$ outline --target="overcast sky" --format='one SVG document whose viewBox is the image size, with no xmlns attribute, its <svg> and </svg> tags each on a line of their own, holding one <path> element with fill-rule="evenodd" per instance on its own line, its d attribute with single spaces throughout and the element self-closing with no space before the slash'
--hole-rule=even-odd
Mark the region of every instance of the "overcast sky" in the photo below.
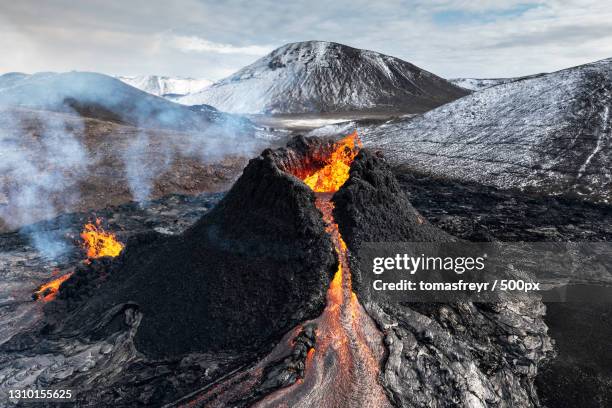
<svg viewBox="0 0 612 408">
<path fill-rule="evenodd" d="M 155 74 L 220 79 L 285 43 L 315 39 L 333 41 L 389 54 L 406 60 L 443 77 L 495 77 L 514 76 L 555 70 L 612 56 L 612 4 L 608 1 L 544 1 L 540 2 L 504 0 L 449 1 L 441 0 L 384 1 L 364 0 L 296 0 L 292 2 L 273 0 L 230 1 L 208 0 L 44 0 L 0 0 L 0 73 L 15 71 L 26 72 L 84 70 L 119 75 Z"/>
</svg>

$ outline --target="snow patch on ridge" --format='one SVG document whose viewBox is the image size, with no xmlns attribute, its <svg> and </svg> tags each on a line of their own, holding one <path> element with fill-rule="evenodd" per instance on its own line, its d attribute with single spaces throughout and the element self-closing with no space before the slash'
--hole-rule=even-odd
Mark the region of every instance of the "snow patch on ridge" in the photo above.
<svg viewBox="0 0 612 408">
<path fill-rule="evenodd" d="M 129 85 L 146 92 L 158 96 L 170 96 L 170 99 L 201 91 L 211 85 L 213 82 L 206 79 L 201 79 L 150 75 L 148 76 L 119 76 L 116 78 Z"/>
</svg>

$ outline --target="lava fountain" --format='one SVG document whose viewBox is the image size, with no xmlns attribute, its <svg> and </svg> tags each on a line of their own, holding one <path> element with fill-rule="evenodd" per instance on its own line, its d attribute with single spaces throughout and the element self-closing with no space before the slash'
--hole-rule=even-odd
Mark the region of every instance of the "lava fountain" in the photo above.
<svg viewBox="0 0 612 408">
<path fill-rule="evenodd" d="M 115 257 L 119 255 L 123 249 L 124 245 L 116 239 L 115 234 L 105 231 L 101 225 L 102 221 L 98 217 L 94 223 L 89 223 L 85 224 L 84 228 L 80 235 L 83 241 L 82 246 L 86 251 L 87 259 L 90 260 L 106 256 Z"/>
<path fill-rule="evenodd" d="M 102 220 L 98 217 L 94 223 L 88 223 L 84 225 L 84 228 L 80 235 L 82 242 L 81 247 L 85 249 L 87 258 L 83 262 L 90 263 L 92 259 L 100 258 L 105 256 L 114 257 L 118 256 L 125 246 L 116 238 L 115 234 L 105 231 L 101 226 Z M 40 286 L 33 294 L 33 299 L 47 302 L 52 300 L 56 297 L 62 283 L 72 276 L 72 272 L 69 272 Z M 53 274 L 57 274 L 59 270 L 55 269 Z"/>
<path fill-rule="evenodd" d="M 361 142 L 355 132 L 336 143 L 324 166 L 311 174 L 301 178 L 316 194 L 316 207 L 321 211 L 327 232 L 331 238 L 338 256 L 338 268 L 327 292 L 327 305 L 322 315 L 315 320 L 317 327 L 317 340 L 315 353 L 309 355 L 307 366 L 303 380 L 269 395 L 254 406 L 261 407 L 384 407 L 391 406 L 379 381 L 379 368 L 385 352 L 381 335 L 372 319 L 368 316 L 353 292 L 347 247 L 334 220 L 332 196 L 349 178 L 350 165 L 361 147 Z"/>
</svg>

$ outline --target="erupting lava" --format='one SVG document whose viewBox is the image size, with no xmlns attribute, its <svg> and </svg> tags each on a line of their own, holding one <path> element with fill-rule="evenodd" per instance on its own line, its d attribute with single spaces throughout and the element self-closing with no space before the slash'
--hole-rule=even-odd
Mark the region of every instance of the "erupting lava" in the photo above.
<svg viewBox="0 0 612 408">
<path fill-rule="evenodd" d="M 304 379 L 290 387 L 279 390 L 260 401 L 256 406 L 275 407 L 281 406 L 294 407 L 391 407 L 386 395 L 378 380 L 380 363 L 384 355 L 382 336 L 375 324 L 362 307 L 352 289 L 352 284 L 347 247 L 334 220 L 332 196 L 344 183 L 348 179 L 350 166 L 362 145 L 355 131 L 337 143 L 325 166 L 303 180 L 317 193 L 316 206 L 321 211 L 326 227 L 326 231 L 330 236 L 337 252 L 339 265 L 327 293 L 327 305 L 322 315 L 317 320 L 317 339 L 316 348 L 308 358 Z"/>
<path fill-rule="evenodd" d="M 322 193 L 327 192 L 335 192 L 345 183 L 349 176 L 350 165 L 354 159 L 362 145 L 356 131 L 334 144 L 334 149 L 326 161 L 327 165 L 302 180 L 314 191 Z"/>
<path fill-rule="evenodd" d="M 101 227 L 101 219 L 97 217 L 95 223 L 87 223 L 80 235 L 83 241 L 82 247 L 87 251 L 87 258 L 89 260 L 106 256 L 114 257 L 118 256 L 123 249 L 124 245 L 116 239 L 115 234 L 107 232 Z"/>
<path fill-rule="evenodd" d="M 86 223 L 80 236 L 83 241 L 82 246 L 87 252 L 87 258 L 84 262 L 89 263 L 93 259 L 106 256 L 115 257 L 123 250 L 124 245 L 116 239 L 115 234 L 107 232 L 101 227 L 102 220 L 98 217 L 94 223 Z M 72 275 L 72 271 L 42 285 L 35 291 L 33 295 L 36 300 L 41 300 L 45 302 L 53 300 L 57 295 L 60 285 Z M 59 272 L 56 268 L 54 275 Z"/>
<path fill-rule="evenodd" d="M 361 146 L 358 136 L 355 132 L 334 144 L 331 154 L 322 160 L 323 166 L 313 173 L 303 174 L 300 169 L 291 175 L 303 180 L 315 193 L 316 199 L 315 204 L 320 212 L 338 256 L 338 268 L 327 291 L 327 303 L 322 315 L 297 327 L 267 356 L 248 370 L 239 372 L 189 397 L 189 402 L 183 407 L 214 407 L 231 406 L 260 381 L 268 364 L 291 352 L 291 338 L 297 335 L 301 327 L 311 323 L 316 323 L 316 345 L 308 351 L 305 362 L 304 377 L 287 387 L 278 389 L 253 404 L 254 407 L 286 408 L 291 407 L 309 408 L 314 407 L 337 408 L 388 408 L 392 407 L 379 380 L 380 369 L 385 353 L 382 335 L 374 322 L 363 308 L 353 290 L 347 247 L 334 220 L 332 195 L 348 180 L 350 167 Z"/>
<path fill-rule="evenodd" d="M 46 302 L 53 300 L 57 295 L 60 285 L 72 275 L 72 273 L 68 273 L 63 275 L 58 278 L 44 284 L 39 287 L 34 293 L 34 298 Z"/>
</svg>

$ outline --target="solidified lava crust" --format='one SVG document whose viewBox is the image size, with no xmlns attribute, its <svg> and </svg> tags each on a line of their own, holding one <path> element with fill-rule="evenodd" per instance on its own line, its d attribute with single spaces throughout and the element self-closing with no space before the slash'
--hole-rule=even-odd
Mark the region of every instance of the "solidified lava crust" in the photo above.
<svg viewBox="0 0 612 408">
<path fill-rule="evenodd" d="M 93 291 L 88 284 L 88 298 L 64 319 L 56 319 L 58 330 L 77 330 L 82 321 L 94 319 L 105 310 L 129 302 L 137 306 L 143 317 L 135 337 L 136 348 L 152 358 L 175 356 L 191 352 L 230 351 L 256 351 L 274 344 L 288 331 L 301 322 L 319 315 L 325 306 L 325 294 L 337 262 L 333 248 L 317 209 L 313 192 L 305 185 L 279 168 L 276 163 L 289 163 L 295 148 L 279 151 L 267 150 L 250 162 L 237 182 L 217 206 L 181 235 L 171 236 L 149 233 L 131 239 L 124 252 L 108 269 L 107 277 Z M 83 298 L 78 291 L 70 290 L 60 297 L 68 302 L 72 298 Z M 49 308 L 60 310 L 59 304 Z M 75 287 L 74 281 L 66 286 Z"/>
<path fill-rule="evenodd" d="M 449 402 L 464 406 L 500 404 L 510 398 L 515 406 L 538 406 L 534 383 L 538 367 L 552 349 L 543 319 L 544 308 L 540 301 L 508 300 L 494 304 L 421 304 L 376 302 L 361 291 L 360 248 L 364 242 L 405 241 L 447 242 L 457 239 L 430 224 L 410 203 L 383 158 L 371 151 L 361 150 L 351 165 L 349 179 L 327 202 L 334 208 L 330 219 L 349 250 L 339 257 L 336 243 L 329 235 L 313 191 L 299 179 L 322 166 L 333 145 L 330 141 L 297 137 L 285 149 L 267 150 L 250 162 L 239 179 L 220 203 L 181 235 L 166 236 L 153 232 L 133 236 L 118 259 L 103 259 L 79 268 L 62 286 L 57 299 L 45 306 L 47 323 L 34 337 L 42 338 L 75 337 L 92 342 L 126 330 L 124 361 L 110 362 L 106 370 L 114 375 L 79 394 L 82 401 L 103 401 L 124 407 L 136 401 L 154 406 L 174 401 L 187 393 L 181 384 L 187 371 L 203 388 L 192 399 L 213 406 L 246 406 L 256 401 L 260 406 L 275 406 L 276 401 L 296 401 L 310 407 L 315 399 L 338 407 L 348 405 L 346 395 L 375 407 L 381 399 L 368 392 L 374 384 L 393 406 L 443 406 Z M 34 341 L 27 335 L 5 347 L 26 347 Z M 330 284 L 333 274 L 341 278 L 342 291 Z M 127 391 L 118 396 L 116 385 Z M 343 301 L 329 304 L 329 297 Z M 207 356 L 203 364 L 196 356 Z"/>
</svg>

